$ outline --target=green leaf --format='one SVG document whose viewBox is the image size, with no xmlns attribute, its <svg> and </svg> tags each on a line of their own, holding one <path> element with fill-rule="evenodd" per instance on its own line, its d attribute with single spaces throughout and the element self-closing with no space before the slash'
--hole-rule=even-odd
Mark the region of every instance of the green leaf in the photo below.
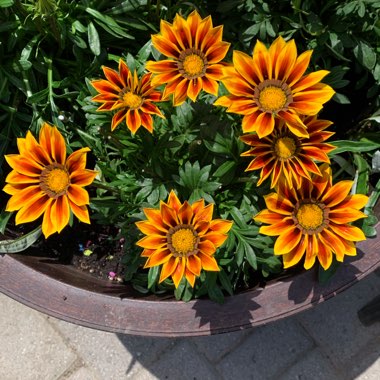
<svg viewBox="0 0 380 380">
<path fill-rule="evenodd" d="M 343 94 L 339 93 L 335 93 L 332 99 L 338 103 L 341 104 L 351 104 L 351 102 L 347 96 Z"/>
<path fill-rule="evenodd" d="M 330 266 L 327 270 L 324 270 L 322 266 L 319 266 L 318 279 L 320 284 L 325 285 L 333 276 L 335 274 L 341 263 L 337 261 L 336 260 L 334 257 Z"/>
<path fill-rule="evenodd" d="M 6 226 L 12 214 L 11 212 L 7 212 L 4 210 L 3 210 L 0 215 L 0 233 L 3 234 L 4 234 Z"/>
<path fill-rule="evenodd" d="M 41 225 L 32 231 L 20 237 L 13 240 L 6 240 L 0 241 L 0 253 L 16 253 L 25 250 L 37 241 L 37 240 L 41 235 L 42 232 Z"/>
<path fill-rule="evenodd" d="M 159 270 L 160 266 L 154 266 L 150 268 L 148 274 L 148 288 L 150 289 L 157 281 L 159 273 Z"/>
<path fill-rule="evenodd" d="M 221 284 L 226 291 L 232 296 L 233 294 L 233 290 L 231 282 L 228 276 L 224 270 L 223 269 L 219 272 L 218 273 L 218 277 Z"/>
<path fill-rule="evenodd" d="M 101 51 L 101 47 L 99 37 L 99 35 L 93 23 L 91 21 L 88 25 L 88 37 L 89 45 L 91 50 L 96 56 L 100 55 Z"/>
<path fill-rule="evenodd" d="M 354 54 L 360 63 L 369 70 L 373 69 L 376 63 L 376 54 L 372 47 L 366 43 L 360 40 L 353 50 Z"/>
<path fill-rule="evenodd" d="M 336 148 L 336 149 L 332 151 L 330 155 L 334 155 L 339 154 L 343 152 L 356 152 L 354 153 L 366 152 L 378 149 L 380 148 L 380 144 L 367 140 L 368 141 L 359 140 L 361 141 L 341 140 L 336 140 L 338 141 L 333 141 L 332 143 Z"/>
<path fill-rule="evenodd" d="M 213 175 L 216 177 L 221 177 L 223 176 L 233 169 L 236 165 L 237 164 L 233 161 L 226 161 L 215 171 Z"/>
<path fill-rule="evenodd" d="M 12 0 L 0 0 L 0 7 L 3 8 L 9 7 L 13 5 L 14 3 L 14 1 Z"/>
</svg>

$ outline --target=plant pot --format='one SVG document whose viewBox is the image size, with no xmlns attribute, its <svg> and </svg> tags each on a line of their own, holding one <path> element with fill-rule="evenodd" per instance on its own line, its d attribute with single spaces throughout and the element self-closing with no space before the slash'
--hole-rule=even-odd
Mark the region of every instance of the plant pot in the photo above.
<svg viewBox="0 0 380 380">
<path fill-rule="evenodd" d="M 26 255 L 0 255 L 0 291 L 20 302 L 37 310 L 66 321 L 101 330 L 112 332 L 151 336 L 163 336 L 167 337 L 207 335 L 233 331 L 260 325 L 297 313 L 330 298 L 349 287 L 380 266 L 380 222 L 377 226 L 378 234 L 376 238 L 367 240 L 358 244 L 358 256 L 348 258 L 326 285 L 320 285 L 317 281 L 317 270 L 306 271 L 285 279 L 274 281 L 261 288 L 243 292 L 225 299 L 225 303 L 221 305 L 209 300 L 203 299 L 185 302 L 151 296 L 140 296 L 128 286 L 100 280 L 80 271 L 69 265 L 63 265 L 52 259 Z"/>
</svg>

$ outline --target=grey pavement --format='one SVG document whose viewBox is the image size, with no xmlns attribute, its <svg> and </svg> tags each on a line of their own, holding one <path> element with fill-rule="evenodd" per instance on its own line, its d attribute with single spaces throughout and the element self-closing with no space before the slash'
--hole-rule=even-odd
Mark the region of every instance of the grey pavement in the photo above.
<svg viewBox="0 0 380 380">
<path fill-rule="evenodd" d="M 263 326 L 236 332 L 205 337 L 183 338 L 153 338 L 116 334 L 99 331 L 64 322 L 35 311 L 0 293 L 0 380 L 97 380 L 130 379 L 143 380 L 158 379 L 211 380 L 215 379 L 302 380 L 380 380 L 380 321 L 365 327 L 359 321 L 356 311 L 380 294 L 380 270 L 377 270 L 344 292 L 327 301 L 299 314 Z"/>
</svg>

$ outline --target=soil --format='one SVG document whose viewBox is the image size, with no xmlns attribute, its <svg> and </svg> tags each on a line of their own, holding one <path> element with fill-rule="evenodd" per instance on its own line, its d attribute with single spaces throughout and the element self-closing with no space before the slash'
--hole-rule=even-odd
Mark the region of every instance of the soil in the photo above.
<svg viewBox="0 0 380 380">
<path fill-rule="evenodd" d="M 125 268 L 122 262 L 124 251 L 124 238 L 119 236 L 120 232 L 118 229 L 110 226 L 102 226 L 94 224 L 89 225 L 83 224 L 74 224 L 74 227 L 67 227 L 59 234 L 55 234 L 46 239 L 41 237 L 38 242 L 28 249 L 28 255 L 49 257 L 58 259 L 60 263 L 70 264 L 82 271 L 90 274 L 96 277 L 121 283 L 123 282 Z M 18 226 L 14 228 L 11 227 L 6 231 L 7 239 L 19 236 L 26 232 Z M 0 240 L 5 239 L 5 236 L 0 234 Z M 28 230 L 32 230 L 35 226 L 28 226 Z"/>
</svg>

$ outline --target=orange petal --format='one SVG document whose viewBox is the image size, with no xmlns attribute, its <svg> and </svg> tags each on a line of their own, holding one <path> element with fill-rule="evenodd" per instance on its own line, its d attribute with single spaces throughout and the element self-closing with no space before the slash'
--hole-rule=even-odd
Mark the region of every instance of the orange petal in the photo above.
<svg viewBox="0 0 380 380">
<path fill-rule="evenodd" d="M 151 223 L 158 229 L 163 232 L 167 233 L 168 231 L 167 227 L 163 224 L 163 222 L 160 210 L 148 208 L 144 208 L 143 211 L 146 216 Z"/>
<path fill-rule="evenodd" d="M 22 208 L 25 204 L 27 204 L 30 199 L 37 199 L 43 194 L 41 190 L 39 185 L 34 185 L 36 186 L 29 186 L 19 191 L 15 194 L 9 199 L 5 210 L 9 212 L 18 210 Z"/>
<path fill-rule="evenodd" d="M 193 212 L 192 208 L 186 200 L 183 205 L 181 207 L 178 212 L 178 218 L 180 223 L 185 224 L 191 224 L 192 222 L 193 216 Z"/>
<path fill-rule="evenodd" d="M 228 112 L 244 115 L 249 115 L 258 110 L 258 108 L 253 98 L 250 98 L 242 97 L 237 100 L 232 102 L 230 106 L 228 108 Z"/>
<path fill-rule="evenodd" d="M 5 182 L 9 183 L 10 184 L 31 184 L 29 185 L 35 184 L 40 182 L 39 177 L 31 177 L 26 175 L 20 174 L 17 171 L 13 170 L 7 175 Z"/>
<path fill-rule="evenodd" d="M 336 254 L 338 254 L 344 252 L 345 248 L 344 243 L 343 245 L 343 240 L 332 231 L 329 230 L 329 228 L 325 228 L 319 235 L 319 240 L 320 238 L 321 243 L 331 248 L 332 251 Z"/>
<path fill-rule="evenodd" d="M 233 222 L 228 220 L 219 219 L 215 219 L 211 221 L 209 226 L 210 230 L 218 232 L 218 233 L 227 234 L 231 228 L 233 224 Z"/>
<path fill-rule="evenodd" d="M 170 207 L 165 203 L 161 201 L 160 207 L 162 219 L 163 223 L 170 227 L 174 227 L 179 224 L 177 213 Z"/>
<path fill-rule="evenodd" d="M 160 283 L 170 276 L 172 276 L 179 262 L 179 257 L 175 258 L 172 256 L 171 256 L 168 261 L 163 264 L 160 275 L 159 282 Z"/>
<path fill-rule="evenodd" d="M 257 134 L 258 135 L 260 139 L 272 133 L 274 128 L 275 122 L 273 114 L 269 113 L 263 113 L 259 114 L 255 122 L 255 127 Z"/>
<path fill-rule="evenodd" d="M 233 50 L 233 59 L 235 70 L 248 82 L 253 86 L 255 86 L 262 81 L 258 77 L 253 69 L 253 62 L 252 57 L 241 51 Z"/>
<path fill-rule="evenodd" d="M 298 245 L 292 250 L 288 253 L 287 253 L 282 256 L 283 260 L 283 265 L 285 269 L 295 265 L 298 264 L 302 257 L 304 256 L 306 249 L 308 238 L 307 240 L 306 236 L 302 236 L 302 237 Z"/>
<path fill-rule="evenodd" d="M 189 283 L 191 287 L 195 287 L 194 286 L 195 283 L 196 277 L 186 266 L 185 271 L 185 277 L 188 282 Z"/>
<path fill-rule="evenodd" d="M 173 101 L 173 105 L 175 106 L 179 106 L 180 105 L 185 101 L 187 96 L 187 92 L 189 81 L 189 80 L 185 78 L 179 82 L 174 91 Z"/>
<path fill-rule="evenodd" d="M 67 196 L 63 195 L 57 199 L 52 204 L 51 209 L 50 218 L 55 226 L 56 226 L 56 230 L 60 233 L 65 226 L 69 223 L 70 213 L 69 203 L 68 200 Z"/>
<path fill-rule="evenodd" d="M 87 186 L 91 184 L 94 180 L 98 173 L 96 171 L 88 170 L 80 170 L 76 171 L 70 175 L 70 182 L 75 185 L 80 186 Z"/>
<path fill-rule="evenodd" d="M 100 93 L 105 93 L 118 94 L 123 89 L 114 84 L 109 82 L 109 81 L 102 79 L 99 80 L 95 80 L 91 82 L 91 85 Z"/>
<path fill-rule="evenodd" d="M 22 208 L 17 212 L 15 220 L 16 225 L 23 223 L 31 222 L 38 219 L 45 211 L 50 203 L 52 199 L 45 195 L 41 193 L 36 195 L 32 198 L 30 198 L 28 202 L 24 204 Z"/>
<path fill-rule="evenodd" d="M 224 243 L 228 236 L 217 232 L 209 232 L 204 235 L 204 238 L 210 241 L 214 244 L 216 248 L 220 247 Z"/>
<path fill-rule="evenodd" d="M 297 59 L 297 48 L 293 39 L 287 43 L 278 55 L 275 65 L 274 71 L 275 75 L 275 78 L 286 81 L 289 75 L 292 71 Z"/>
<path fill-rule="evenodd" d="M 224 59 L 229 49 L 230 45 L 230 43 L 226 42 L 219 42 L 219 43 L 215 45 L 210 47 L 206 52 L 205 54 L 208 64 L 216 64 Z"/>
<path fill-rule="evenodd" d="M 198 255 L 201 260 L 202 265 L 202 269 L 209 271 L 220 271 L 220 269 L 218 266 L 217 262 L 214 257 L 210 256 L 207 255 L 201 252 L 200 251 Z"/>
<path fill-rule="evenodd" d="M 122 109 L 119 111 L 113 116 L 111 126 L 111 130 L 114 131 L 117 126 L 126 118 L 127 109 Z"/>
<path fill-rule="evenodd" d="M 143 248 L 152 249 L 159 249 L 167 245 L 167 238 L 159 235 L 148 235 L 150 236 L 146 236 L 139 240 L 136 244 L 137 245 Z"/>
<path fill-rule="evenodd" d="M 366 239 L 366 238 L 362 230 L 359 228 L 348 224 L 340 225 L 334 223 L 330 223 L 329 226 L 333 232 L 345 239 L 349 241 L 361 241 Z"/>
<path fill-rule="evenodd" d="M 318 255 L 317 253 L 318 260 L 322 267 L 326 270 L 331 266 L 332 260 L 332 253 L 330 248 L 329 247 L 319 243 L 318 246 Z M 337 254 L 337 259 L 338 259 L 339 256 Z M 342 260 L 338 260 L 339 261 L 344 261 Z"/>
<path fill-rule="evenodd" d="M 263 209 L 257 214 L 252 218 L 257 222 L 259 222 L 269 224 L 274 224 L 280 222 L 284 219 L 284 216 L 277 213 L 269 210 L 267 209 Z"/>
<path fill-rule="evenodd" d="M 154 47 L 164 55 L 168 57 L 174 58 L 178 58 L 180 54 L 181 51 L 178 46 L 169 40 L 161 36 L 156 34 L 151 36 L 152 43 Z M 147 68 L 149 70 L 148 65 Z"/>
<path fill-rule="evenodd" d="M 276 240 L 274 247 L 274 251 L 276 255 L 279 255 L 284 254 L 289 252 L 297 246 L 300 242 L 302 236 L 302 232 L 297 228 L 293 225 L 285 229 L 283 229 L 281 234 Z"/>
<path fill-rule="evenodd" d="M 165 246 L 164 248 L 158 249 L 151 255 L 144 266 L 144 268 L 149 268 L 154 266 L 158 266 L 162 264 L 167 262 L 173 256 L 171 252 Z"/>
<path fill-rule="evenodd" d="M 126 118 L 126 123 L 132 134 L 135 134 L 141 125 L 141 118 L 138 110 L 137 109 L 133 110 L 131 109 L 127 111 Z"/>
<path fill-rule="evenodd" d="M 272 211 L 283 215 L 291 215 L 294 209 L 294 205 L 287 199 L 275 193 L 271 193 L 271 194 L 264 196 L 267 208 Z"/>
<path fill-rule="evenodd" d="M 119 74 L 119 73 L 112 69 L 105 66 L 102 67 L 102 68 L 105 75 L 109 82 L 110 82 L 117 87 L 121 89 L 126 85 L 121 81 Z"/>
<path fill-rule="evenodd" d="M 177 289 L 184 275 L 186 264 L 186 258 L 184 257 L 180 257 L 182 258 L 179 258 L 176 268 L 172 274 L 172 278 L 175 286 Z"/>
<path fill-rule="evenodd" d="M 201 271 L 202 266 L 201 263 L 201 259 L 196 255 L 192 255 L 187 258 L 186 268 L 187 267 L 194 275 L 199 276 Z"/>
<path fill-rule="evenodd" d="M 337 224 L 346 224 L 354 221 L 358 219 L 367 217 L 367 215 L 360 211 L 350 208 L 337 208 L 339 209 L 334 209 L 330 210 L 329 215 L 329 220 Z"/>
<path fill-rule="evenodd" d="M 82 222 L 87 224 L 91 224 L 90 223 L 89 213 L 87 207 L 83 205 L 84 206 L 79 206 L 69 200 L 69 206 L 75 216 Z"/>
<path fill-rule="evenodd" d="M 240 74 L 236 73 L 237 74 L 223 79 L 223 83 L 227 89 L 231 94 L 235 96 L 252 98 L 254 94 L 254 90 L 250 85 Z"/>
<path fill-rule="evenodd" d="M 270 236 L 277 236 L 282 234 L 284 230 L 292 226 L 294 227 L 294 223 L 291 217 L 285 217 L 284 219 L 278 222 L 268 226 L 261 226 L 259 230 L 260 233 L 263 234 Z M 256 221 L 256 216 L 255 219 Z"/>
<path fill-rule="evenodd" d="M 166 236 L 166 232 L 164 232 L 158 229 L 155 225 L 148 221 L 139 221 L 135 223 L 137 227 L 143 234 L 148 235 L 162 235 Z"/>
<path fill-rule="evenodd" d="M 340 203 L 345 200 L 345 199 L 348 195 L 351 189 L 353 182 L 353 181 L 344 180 L 339 182 L 334 185 L 326 192 L 322 198 L 322 202 L 328 207 L 332 207 L 339 204 Z"/>
<path fill-rule="evenodd" d="M 211 78 L 210 79 L 207 73 L 206 76 L 202 77 L 202 87 L 204 91 L 212 95 L 217 96 L 218 94 L 219 86 L 217 81 Z"/>
<path fill-rule="evenodd" d="M 194 225 L 204 221 L 209 222 L 211 221 L 213 212 L 214 205 L 212 204 L 210 204 L 208 205 L 202 209 L 197 209 L 193 207 L 194 217 L 193 221 Z"/>
<path fill-rule="evenodd" d="M 287 79 L 287 83 L 289 87 L 291 87 L 302 77 L 306 70 L 309 64 L 311 56 L 313 51 L 312 50 L 308 50 L 299 55 L 294 66 L 292 71 L 289 75 Z"/>
<path fill-rule="evenodd" d="M 311 73 L 305 76 L 292 86 L 292 91 L 295 93 L 299 92 L 314 85 L 322 80 L 329 72 L 330 71 L 324 70 L 320 70 Z"/>
<path fill-rule="evenodd" d="M 90 148 L 86 147 L 78 150 L 69 155 L 66 162 L 66 166 L 69 172 L 72 173 L 78 170 L 82 170 L 85 169 L 86 164 L 87 154 L 90 150 Z"/>
<path fill-rule="evenodd" d="M 307 131 L 307 128 L 302 121 L 298 115 L 290 112 L 291 111 L 286 111 L 284 112 L 280 111 L 278 116 L 284 120 L 285 120 L 287 126 L 292 133 L 298 137 L 302 137 L 306 138 L 310 137 Z"/>
<path fill-rule="evenodd" d="M 202 88 L 202 79 L 198 77 L 189 81 L 187 91 L 187 95 L 194 103 L 196 100 L 196 99 L 200 92 Z"/>
<path fill-rule="evenodd" d="M 52 202 L 51 202 L 45 211 L 42 224 L 42 231 L 45 237 L 46 238 L 47 238 L 52 234 L 56 232 L 57 232 L 57 228 L 55 224 L 53 222 L 51 218 L 51 212 Z"/>
<path fill-rule="evenodd" d="M 67 192 L 68 197 L 72 203 L 74 203 L 79 206 L 89 205 L 89 195 L 87 191 L 80 186 L 73 184 L 71 184 L 68 189 Z"/>
<path fill-rule="evenodd" d="M 347 208 L 360 209 L 364 207 L 367 204 L 369 197 L 365 195 L 361 194 L 356 194 L 354 195 L 350 195 L 346 198 L 339 204 L 339 208 Z"/>
<path fill-rule="evenodd" d="M 256 130 L 256 121 L 259 115 L 261 114 L 259 110 L 258 112 L 258 108 L 252 113 L 244 116 L 244 117 L 242 121 L 242 129 L 244 133 L 253 132 L 257 131 Z"/>
<path fill-rule="evenodd" d="M 14 170 L 23 175 L 33 177 L 37 177 L 39 178 L 44 167 L 39 164 L 33 160 L 33 161 L 19 155 L 14 154 L 10 154 L 4 156 L 7 162 Z"/>
<path fill-rule="evenodd" d="M 198 249 L 205 254 L 209 256 L 211 256 L 215 253 L 216 249 L 215 245 L 210 241 L 208 240 L 201 240 L 198 245 Z"/>
<path fill-rule="evenodd" d="M 317 236 L 318 235 L 315 234 L 311 235 L 306 235 L 305 238 L 307 242 L 306 248 L 306 252 L 304 264 L 304 268 L 308 270 L 314 265 L 318 252 L 319 245 L 318 243 Z"/>
</svg>

